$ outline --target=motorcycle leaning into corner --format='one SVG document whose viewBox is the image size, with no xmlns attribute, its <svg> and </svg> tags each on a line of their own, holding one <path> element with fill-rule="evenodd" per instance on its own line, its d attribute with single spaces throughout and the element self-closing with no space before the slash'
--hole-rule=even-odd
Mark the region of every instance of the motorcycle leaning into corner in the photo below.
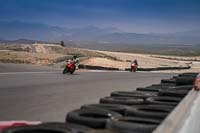
<svg viewBox="0 0 200 133">
<path fill-rule="evenodd" d="M 63 71 L 63 74 L 69 73 L 72 74 L 75 72 L 76 68 L 76 62 L 74 61 L 68 61 L 66 64 L 66 65 Z"/>
<path fill-rule="evenodd" d="M 132 63 L 131 66 L 130 72 L 136 72 L 138 67 L 139 66 L 135 63 Z"/>
</svg>

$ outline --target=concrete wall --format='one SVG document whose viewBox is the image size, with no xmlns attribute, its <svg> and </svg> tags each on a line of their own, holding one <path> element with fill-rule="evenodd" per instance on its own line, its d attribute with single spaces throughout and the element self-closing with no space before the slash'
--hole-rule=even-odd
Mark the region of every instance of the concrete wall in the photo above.
<svg viewBox="0 0 200 133">
<path fill-rule="evenodd" d="M 200 98 L 199 91 L 197 97 L 191 105 L 191 109 L 189 111 L 188 117 L 186 118 L 184 123 L 182 127 L 179 132 L 180 133 L 199 133 L 200 131 Z M 196 91 L 195 93 L 197 93 Z"/>
<path fill-rule="evenodd" d="M 169 115 L 163 122 L 153 133 L 200 133 L 200 95 L 200 91 L 194 91 L 194 89 L 189 92 L 189 93 L 174 110 Z"/>
</svg>

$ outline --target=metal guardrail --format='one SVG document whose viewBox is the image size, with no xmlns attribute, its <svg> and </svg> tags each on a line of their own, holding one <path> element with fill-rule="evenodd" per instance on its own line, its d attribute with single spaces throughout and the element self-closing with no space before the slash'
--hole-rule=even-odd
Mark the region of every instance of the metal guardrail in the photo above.
<svg viewBox="0 0 200 133">
<path fill-rule="evenodd" d="M 199 133 L 200 131 L 200 125 L 199 127 L 200 119 L 200 114 L 197 113 L 200 113 L 200 92 L 194 90 L 194 87 L 188 94 L 179 104 L 169 115 L 162 123 L 157 129 L 155 129 L 153 133 Z"/>
</svg>

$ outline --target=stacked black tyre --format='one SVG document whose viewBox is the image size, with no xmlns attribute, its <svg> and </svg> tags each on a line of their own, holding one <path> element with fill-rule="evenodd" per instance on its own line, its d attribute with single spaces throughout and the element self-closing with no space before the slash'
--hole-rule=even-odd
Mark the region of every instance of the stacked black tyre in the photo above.
<svg viewBox="0 0 200 133">
<path fill-rule="evenodd" d="M 151 133 L 168 115 L 181 101 L 188 93 L 192 89 L 197 73 L 184 73 L 169 79 L 163 79 L 160 84 L 154 84 L 150 86 L 143 88 L 136 88 L 136 90 L 127 92 L 128 91 L 117 91 L 113 92 L 108 96 L 101 98 L 97 104 L 91 104 L 82 106 L 78 109 L 72 111 L 67 114 L 65 123 L 45 123 L 35 126 L 26 126 L 6 129 L 3 133 L 23 133 L 27 132 L 42 133 L 102 133 Z"/>
</svg>

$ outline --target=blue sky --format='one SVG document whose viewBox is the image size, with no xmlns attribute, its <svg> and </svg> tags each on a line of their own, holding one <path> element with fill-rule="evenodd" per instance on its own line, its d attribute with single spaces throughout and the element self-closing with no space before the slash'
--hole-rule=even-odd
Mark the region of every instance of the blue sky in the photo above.
<svg viewBox="0 0 200 133">
<path fill-rule="evenodd" d="M 123 31 L 132 32 L 144 33 L 157 32 L 163 33 L 174 32 L 199 29 L 200 25 L 200 0 L 0 0 L 0 21 L 18 21 L 33 22 L 42 23 L 55 26 L 70 27 L 80 27 L 85 26 L 92 25 L 100 27 L 114 27 L 118 28 Z"/>
</svg>

